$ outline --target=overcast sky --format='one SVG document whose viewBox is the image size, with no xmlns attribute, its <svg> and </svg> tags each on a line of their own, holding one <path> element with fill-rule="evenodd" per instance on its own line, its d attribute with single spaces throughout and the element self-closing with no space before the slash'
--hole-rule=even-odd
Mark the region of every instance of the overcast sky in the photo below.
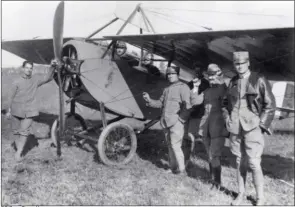
<svg viewBox="0 0 295 207">
<path fill-rule="evenodd" d="M 142 7 L 153 25 L 157 33 L 198 31 L 205 31 L 204 27 L 209 27 L 215 30 L 238 29 L 280 27 L 294 27 L 294 1 L 280 2 L 267 1 L 259 2 L 254 1 L 240 2 L 231 1 L 227 2 L 216 2 L 210 1 L 206 2 L 196 1 L 184 2 L 170 1 L 162 1 L 146 2 L 142 1 Z M 39 36 L 39 38 L 52 38 L 52 31 L 53 17 L 58 1 L 19 1 L 2 1 L 2 40 L 9 40 L 30 39 Z M 85 37 L 101 26 L 113 19 L 115 15 L 123 19 L 127 19 L 128 15 L 132 12 L 139 1 L 127 2 L 111 2 L 95 1 L 85 2 L 65 1 L 65 10 L 64 37 Z M 22 60 L 2 50 L 2 67 L 18 66 Z M 121 19 L 100 33 L 100 36 L 105 35 L 114 35 L 123 23 Z M 139 33 L 139 29 L 135 26 L 129 25 L 121 34 L 134 34 Z M 137 15 L 132 24 L 144 26 L 141 16 Z"/>
</svg>

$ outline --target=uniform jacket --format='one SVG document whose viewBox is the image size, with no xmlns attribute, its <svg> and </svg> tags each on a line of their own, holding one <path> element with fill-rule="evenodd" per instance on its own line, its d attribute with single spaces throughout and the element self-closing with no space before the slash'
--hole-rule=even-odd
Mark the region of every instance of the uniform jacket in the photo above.
<svg viewBox="0 0 295 207">
<path fill-rule="evenodd" d="M 20 76 L 13 81 L 11 87 L 11 96 L 8 102 L 9 102 L 9 106 L 11 109 L 11 114 L 15 116 L 24 118 L 27 117 L 32 117 L 37 116 L 39 115 L 39 111 L 37 102 L 36 97 L 37 92 L 37 88 L 46 83 L 52 79 L 51 74 L 51 73 L 45 74 L 47 75 L 39 74 L 33 74 L 31 78 L 25 78 L 25 77 L 21 72 Z"/>
<path fill-rule="evenodd" d="M 176 82 L 165 88 L 162 95 L 159 100 L 153 100 L 151 99 L 149 103 L 147 105 L 154 108 L 162 108 L 162 113 L 160 121 L 163 128 L 167 128 L 173 126 L 179 119 L 182 123 L 186 122 L 190 114 L 191 107 L 190 100 L 190 91 L 189 87 L 185 84 L 180 82 Z"/>
<path fill-rule="evenodd" d="M 250 110 L 260 118 L 259 126 L 266 132 L 270 134 L 269 128 L 273 120 L 276 106 L 275 99 L 273 94 L 271 90 L 271 87 L 268 81 L 261 75 L 255 72 L 251 72 L 248 83 L 246 89 L 246 96 L 247 106 L 249 110 Z M 239 97 L 238 95 L 234 95 L 229 93 L 232 88 L 237 86 L 238 78 L 240 77 L 236 76 L 232 78 L 229 84 L 228 90 L 225 98 L 223 110 L 223 116 L 226 121 L 229 117 L 230 113 L 232 112 L 234 103 L 235 103 Z"/>
</svg>

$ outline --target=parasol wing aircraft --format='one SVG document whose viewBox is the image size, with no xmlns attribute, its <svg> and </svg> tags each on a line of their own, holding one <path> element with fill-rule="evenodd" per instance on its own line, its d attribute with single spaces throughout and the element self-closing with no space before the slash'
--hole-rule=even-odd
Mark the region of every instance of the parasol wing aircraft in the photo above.
<svg viewBox="0 0 295 207">
<path fill-rule="evenodd" d="M 59 61 L 58 69 L 54 78 L 60 89 L 60 118 L 54 122 L 51 135 L 54 143 L 57 147 L 60 155 L 60 140 L 65 140 L 68 144 L 72 138 L 76 136 L 78 143 L 82 143 L 86 140 L 97 142 L 101 160 L 106 164 L 113 165 L 125 164 L 131 160 L 136 150 L 136 135 L 130 126 L 119 123 L 118 120 L 129 117 L 143 121 L 150 120 L 140 134 L 157 122 L 160 113 L 159 109 L 147 108 L 141 92 L 146 91 L 155 99 L 159 98 L 163 89 L 167 84 L 165 80 L 166 74 L 165 67 L 157 67 L 154 62 L 164 62 L 168 65 L 175 64 L 181 68 L 180 79 L 186 83 L 193 78 L 196 69 L 202 70 L 211 62 L 219 64 L 227 77 L 232 77 L 234 73 L 231 66 L 232 52 L 244 50 L 250 52 L 252 69 L 262 73 L 272 80 L 294 81 L 294 27 L 234 30 L 206 31 L 179 33 L 155 34 L 142 34 L 142 29 L 139 24 L 141 34 L 133 35 L 120 35 L 126 25 L 131 22 L 137 13 L 141 13 L 145 23 L 145 29 L 155 32 L 149 19 L 139 3 L 115 35 L 101 38 L 92 37 L 120 18 L 115 18 L 85 38 L 63 38 L 64 1 L 58 5 L 55 13 L 53 39 L 41 39 L 6 41 L 2 41 L 2 49 L 12 53 L 20 57 L 38 64 L 49 64 L 51 60 L 55 58 Z M 79 103 L 87 107 L 100 111 L 102 115 L 102 121 L 101 132 L 98 141 L 86 135 L 89 131 L 83 119 L 75 110 L 75 103 Z M 82 129 L 78 132 L 70 131 L 66 121 L 71 117 L 78 121 Z M 140 58 L 131 54 L 127 54 L 127 44 L 132 45 L 141 49 Z M 71 109 L 64 118 L 63 93 L 68 97 L 66 102 L 71 104 Z M 106 121 L 105 112 L 116 115 L 115 119 Z M 110 135 L 117 130 L 123 130 L 126 135 Z M 102 46 L 101 41 L 109 41 L 106 46 Z M 120 136 L 116 138 L 109 138 L 113 136 Z"/>
</svg>

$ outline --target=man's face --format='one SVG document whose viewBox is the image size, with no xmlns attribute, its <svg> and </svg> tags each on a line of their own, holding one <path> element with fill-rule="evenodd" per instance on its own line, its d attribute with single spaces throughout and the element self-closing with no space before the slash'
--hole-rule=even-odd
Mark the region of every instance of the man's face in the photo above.
<svg viewBox="0 0 295 207">
<path fill-rule="evenodd" d="M 167 76 L 169 82 L 172 83 L 176 82 L 180 79 L 179 78 L 177 73 L 168 73 Z"/>
<path fill-rule="evenodd" d="M 221 83 L 220 82 L 221 77 L 216 74 L 211 74 L 209 75 L 208 76 L 208 80 L 211 85 L 217 84 Z"/>
<path fill-rule="evenodd" d="M 23 68 L 24 74 L 27 76 L 31 76 L 33 71 L 33 66 L 32 65 L 27 63 Z"/>
<path fill-rule="evenodd" d="M 248 60 L 244 60 L 246 61 L 234 62 L 235 71 L 236 70 L 238 74 L 245 74 L 249 69 L 249 62 Z"/>
</svg>

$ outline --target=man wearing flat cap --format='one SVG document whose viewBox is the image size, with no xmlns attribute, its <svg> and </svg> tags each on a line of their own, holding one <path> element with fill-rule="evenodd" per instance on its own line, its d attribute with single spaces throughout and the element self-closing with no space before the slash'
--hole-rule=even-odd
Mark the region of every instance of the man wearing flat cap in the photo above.
<svg viewBox="0 0 295 207">
<path fill-rule="evenodd" d="M 221 162 L 220 162 L 222 150 L 224 146 L 225 141 L 225 137 L 229 135 L 226 129 L 222 111 L 222 101 L 224 96 L 226 92 L 226 86 L 223 80 L 223 75 L 221 70 L 218 65 L 214 64 L 209 64 L 207 70 L 204 74 L 209 82 L 209 86 L 203 93 L 204 113 L 201 119 L 198 134 L 202 138 L 208 155 L 209 161 L 210 176 L 212 181 L 213 185 L 219 188 L 221 185 Z"/>
<path fill-rule="evenodd" d="M 165 135 L 168 146 L 169 162 L 170 168 L 169 172 L 172 172 L 176 174 L 186 174 L 185 169 L 184 155 L 181 147 L 183 139 L 185 132 L 185 124 L 189 116 L 191 107 L 190 100 L 190 91 L 189 86 L 179 81 L 180 68 L 176 66 L 172 66 L 167 68 L 166 76 L 170 84 L 169 86 L 165 88 L 162 95 L 159 100 L 155 100 L 151 99 L 148 93 L 144 92 L 143 95 L 144 100 L 146 101 L 148 106 L 155 108 L 161 108 L 162 112 L 160 120 L 161 125 L 164 130 Z"/>
<path fill-rule="evenodd" d="M 231 151 L 236 157 L 238 188 L 238 195 L 231 205 L 240 205 L 245 195 L 245 187 L 247 172 L 247 162 L 252 172 L 257 198 L 256 205 L 264 205 L 265 199 L 263 189 L 263 184 L 264 180 L 261 165 L 261 156 L 263 152 L 264 144 L 264 133 L 270 134 L 269 128 L 273 119 L 276 106 L 275 99 L 268 81 L 258 73 L 250 71 L 249 53 L 247 51 L 233 52 L 233 62 L 237 75 L 231 79 L 225 98 L 225 104 L 223 110 L 227 128 L 231 134 L 230 139 L 230 147 Z"/>
</svg>

